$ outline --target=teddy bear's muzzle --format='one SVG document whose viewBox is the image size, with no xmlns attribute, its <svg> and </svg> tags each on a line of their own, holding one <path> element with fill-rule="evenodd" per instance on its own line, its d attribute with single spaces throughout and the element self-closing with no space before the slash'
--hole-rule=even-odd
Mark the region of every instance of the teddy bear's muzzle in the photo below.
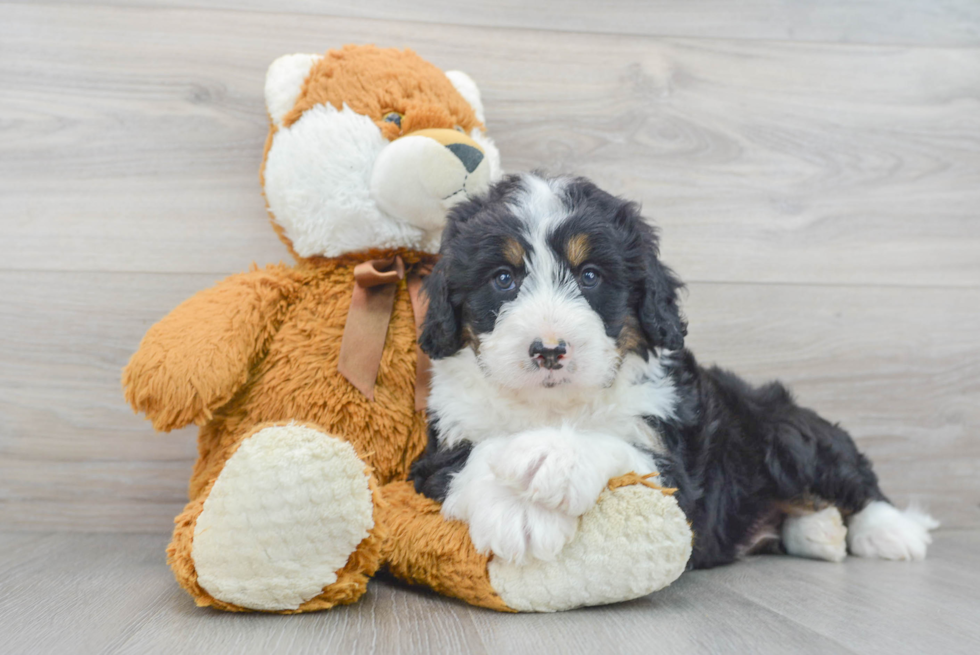
<svg viewBox="0 0 980 655">
<path fill-rule="evenodd" d="M 447 209 L 470 196 L 484 192 L 490 185 L 490 166 L 480 145 L 466 134 L 453 129 L 426 129 L 416 131 L 396 139 L 383 149 L 374 166 L 371 181 L 371 194 L 380 208 L 389 214 L 427 231 L 441 230 L 444 225 Z"/>
</svg>

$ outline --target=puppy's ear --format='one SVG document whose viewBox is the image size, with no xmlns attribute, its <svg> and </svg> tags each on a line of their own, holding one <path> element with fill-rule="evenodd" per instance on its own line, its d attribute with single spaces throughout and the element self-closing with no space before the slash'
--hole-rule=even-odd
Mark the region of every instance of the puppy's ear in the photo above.
<svg viewBox="0 0 980 655">
<path fill-rule="evenodd" d="M 687 325 L 681 314 L 678 302 L 678 292 L 683 286 L 674 273 L 667 267 L 661 264 L 653 252 L 648 255 L 644 284 L 644 291 L 640 301 L 639 318 L 642 328 L 650 344 L 656 347 L 672 350 L 678 350 L 684 348 L 684 339 L 687 334 Z"/>
<path fill-rule="evenodd" d="M 454 249 L 463 226 L 487 204 L 490 195 L 499 194 L 500 183 L 491 187 L 487 194 L 469 198 L 451 208 L 447 216 L 447 223 L 442 234 L 440 252 L 440 259 L 424 282 L 423 289 L 428 301 L 428 308 L 419 339 L 419 347 L 434 360 L 451 356 L 460 350 L 464 345 L 461 315 L 461 309 L 452 302 L 449 278 L 456 255 Z"/>
<path fill-rule="evenodd" d="M 672 350 L 682 349 L 687 331 L 687 325 L 681 314 L 678 302 L 678 293 L 683 285 L 673 272 L 659 261 L 659 242 L 656 230 L 641 214 L 640 204 L 613 199 L 617 204 L 613 220 L 625 234 L 625 250 L 633 269 L 633 279 L 639 288 L 634 287 L 638 299 L 637 310 L 638 320 L 650 346 Z"/>
<path fill-rule="evenodd" d="M 637 260 L 642 261 L 642 283 L 638 311 L 639 321 L 650 345 L 659 348 L 678 350 L 684 348 L 684 339 L 687 334 L 687 324 L 682 316 L 678 302 L 678 293 L 683 285 L 671 269 L 661 263 L 659 259 L 659 242 L 656 229 L 641 216 L 638 204 L 628 203 L 619 210 L 617 218 L 624 220 L 634 228 L 632 245 L 639 248 L 641 252 Z"/>
<path fill-rule="evenodd" d="M 420 348 L 433 359 L 448 357 L 459 351 L 463 347 L 461 322 L 457 308 L 452 305 L 447 277 L 450 267 L 450 257 L 444 255 L 424 282 L 423 290 L 428 300 L 428 306 L 419 341 Z"/>
</svg>

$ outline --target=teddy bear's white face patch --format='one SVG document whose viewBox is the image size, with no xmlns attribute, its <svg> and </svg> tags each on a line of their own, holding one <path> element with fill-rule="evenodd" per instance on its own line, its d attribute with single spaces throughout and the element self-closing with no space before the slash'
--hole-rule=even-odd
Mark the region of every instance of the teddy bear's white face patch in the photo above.
<svg viewBox="0 0 980 655">
<path fill-rule="evenodd" d="M 372 120 L 345 107 L 340 111 L 329 105 L 317 105 L 308 110 L 291 126 L 277 131 L 268 155 L 265 170 L 265 192 L 270 210 L 301 257 L 332 256 L 375 248 L 418 248 L 428 241 L 425 231 L 389 215 L 380 209 L 371 194 L 370 182 L 376 160 L 389 143 Z"/>
</svg>

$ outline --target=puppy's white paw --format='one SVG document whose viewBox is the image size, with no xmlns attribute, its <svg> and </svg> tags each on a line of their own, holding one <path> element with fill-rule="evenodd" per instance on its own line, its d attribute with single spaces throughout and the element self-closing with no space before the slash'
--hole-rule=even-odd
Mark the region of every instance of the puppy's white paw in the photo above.
<svg viewBox="0 0 980 655">
<path fill-rule="evenodd" d="M 526 558 L 528 543 L 526 531 L 526 516 L 520 507 L 515 504 L 508 507 L 500 505 L 492 508 L 488 502 L 483 511 L 478 511 L 469 519 L 469 529 L 471 540 L 477 551 L 483 554 L 493 554 L 508 561 L 521 562 Z"/>
<path fill-rule="evenodd" d="M 557 511 L 574 517 L 582 514 L 594 505 L 606 482 L 600 478 L 598 468 L 583 461 L 583 454 L 577 449 L 572 437 L 556 429 L 542 429 L 525 433 L 511 441 L 490 459 L 489 466 L 494 475 L 504 484 L 512 488 L 528 501 L 547 509 Z"/>
<path fill-rule="evenodd" d="M 482 496 L 470 500 L 469 531 L 472 542 L 478 553 L 491 554 L 510 562 L 523 563 L 532 558 L 543 560 L 552 560 L 575 535 L 578 521 L 575 517 L 528 502 L 516 495 L 512 489 L 487 485 Z"/>
<path fill-rule="evenodd" d="M 851 554 L 863 557 L 876 557 L 893 560 L 921 560 L 925 558 L 928 544 L 932 541 L 929 531 L 939 526 L 938 521 L 912 505 L 904 513 L 888 503 L 883 501 L 874 501 L 849 519 L 847 540 Z"/>
<path fill-rule="evenodd" d="M 579 519 L 564 512 L 550 509 L 537 505 L 529 505 L 527 509 L 527 522 L 528 552 L 535 559 L 545 561 L 553 561 L 564 548 L 575 537 L 578 527 Z"/>
<path fill-rule="evenodd" d="M 847 530 L 837 507 L 831 506 L 820 511 L 804 515 L 787 517 L 782 525 L 781 538 L 786 551 L 791 555 L 835 562 L 842 562 L 847 554 L 846 538 Z"/>
<path fill-rule="evenodd" d="M 610 478 L 632 470 L 643 474 L 651 470 L 651 461 L 621 440 L 590 434 L 586 438 L 567 428 L 555 429 L 546 428 L 522 433 L 511 438 L 485 441 L 474 447 L 464 468 L 454 477 L 442 508 L 444 517 L 468 522 L 472 543 L 480 553 L 491 553 L 503 560 L 521 564 L 529 559 L 553 560 L 575 536 L 578 527 L 578 518 L 594 506 Z"/>
</svg>

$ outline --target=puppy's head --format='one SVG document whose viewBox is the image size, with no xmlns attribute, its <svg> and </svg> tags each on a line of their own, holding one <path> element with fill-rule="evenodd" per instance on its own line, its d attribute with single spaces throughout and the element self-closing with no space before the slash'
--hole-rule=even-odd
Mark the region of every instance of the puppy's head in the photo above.
<svg viewBox="0 0 980 655">
<path fill-rule="evenodd" d="M 510 176 L 492 187 L 487 195 L 465 202 L 452 210 L 440 250 L 441 258 L 425 284 L 430 304 L 420 339 L 421 348 L 434 359 L 450 357 L 467 347 L 472 349 L 484 374 L 500 385 L 514 389 L 557 386 L 598 387 L 610 385 L 625 354 L 634 353 L 646 358 L 653 349 L 681 349 L 687 329 L 676 302 L 680 282 L 659 260 L 657 234 L 640 216 L 638 205 L 614 197 L 583 178 L 549 178 L 528 174 Z"/>
</svg>

